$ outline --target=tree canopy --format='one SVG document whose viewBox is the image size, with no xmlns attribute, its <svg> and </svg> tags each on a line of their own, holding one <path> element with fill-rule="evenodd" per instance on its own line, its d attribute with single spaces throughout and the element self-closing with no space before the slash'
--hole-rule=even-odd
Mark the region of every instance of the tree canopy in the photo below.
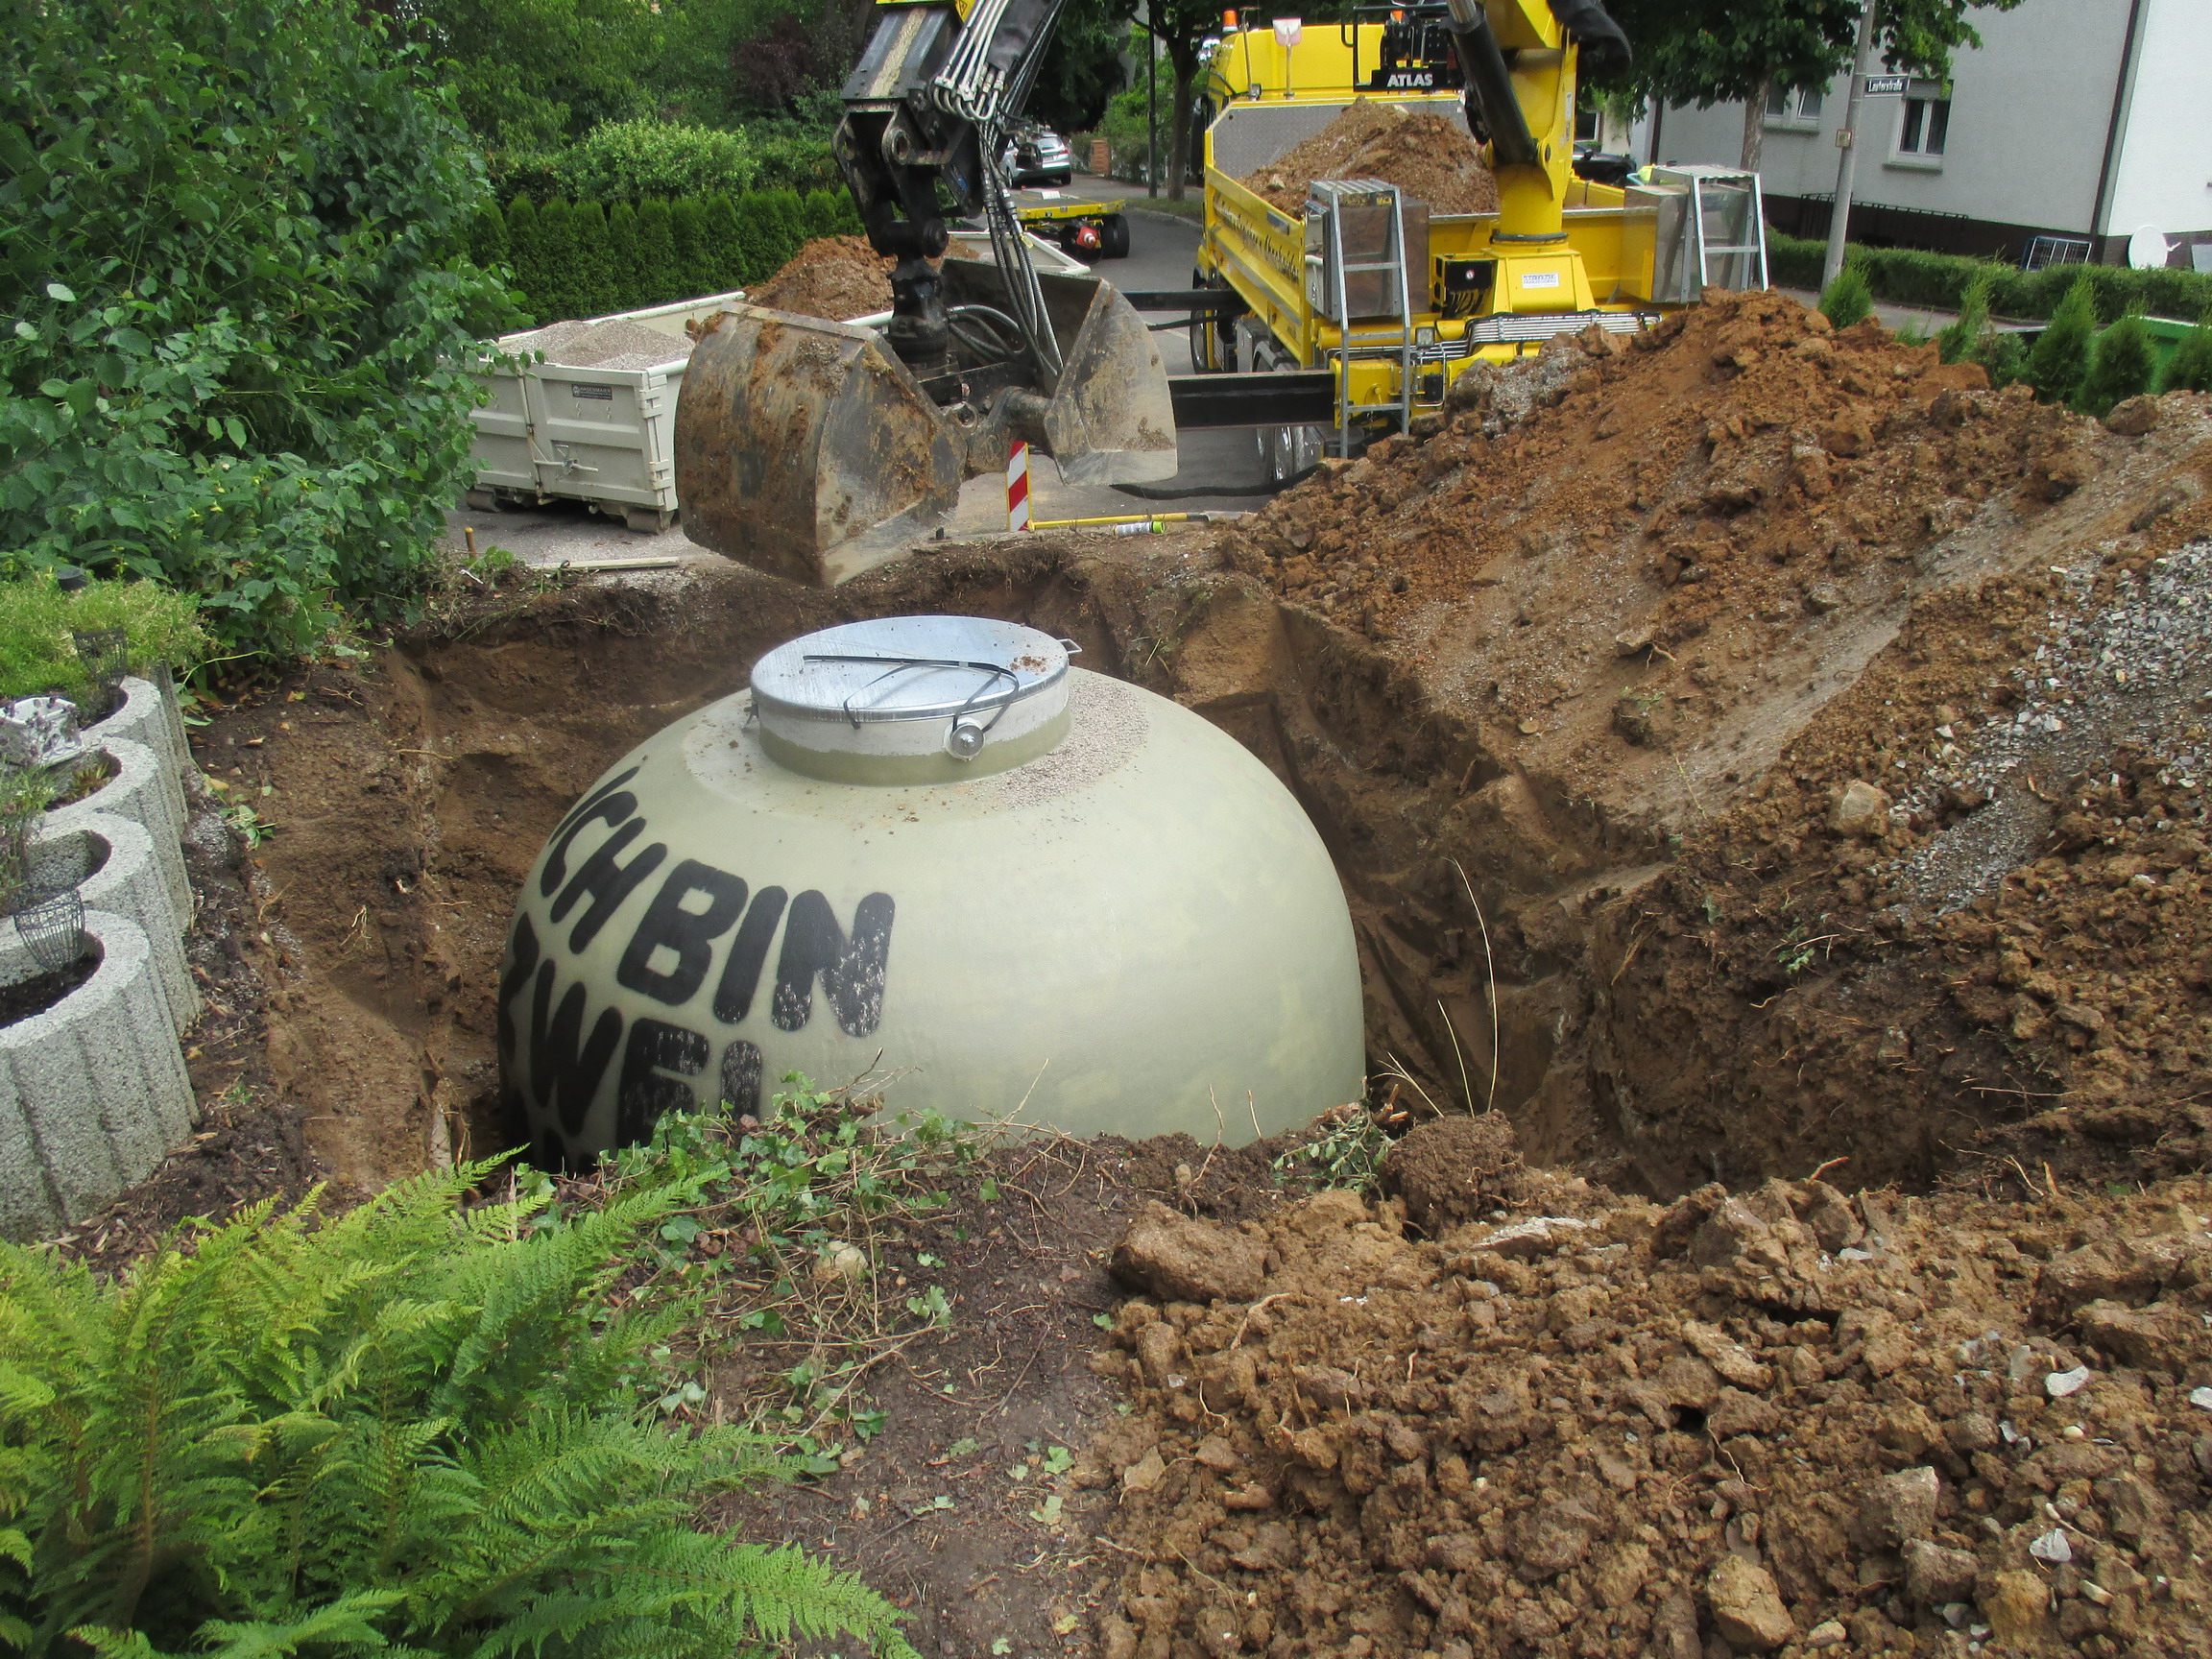
<svg viewBox="0 0 2212 1659">
<path fill-rule="evenodd" d="M 1610 0 L 1608 9 L 1631 40 L 1635 60 L 1623 84 L 1627 91 L 1665 103 L 1698 105 L 1764 98 L 1769 85 L 1824 86 L 1849 67 L 1860 20 L 1861 0 Z M 1954 50 L 1981 44 L 1965 13 L 1982 6 L 2009 11 L 2020 0 L 1891 0 L 1877 12 L 1876 36 L 1885 66 L 1937 79 L 1947 78 Z"/>
</svg>

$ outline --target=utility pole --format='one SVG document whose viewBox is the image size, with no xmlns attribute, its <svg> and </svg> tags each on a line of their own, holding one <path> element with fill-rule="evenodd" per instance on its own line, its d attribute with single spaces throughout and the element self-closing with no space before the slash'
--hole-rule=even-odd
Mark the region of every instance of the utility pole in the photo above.
<svg viewBox="0 0 2212 1659">
<path fill-rule="evenodd" d="M 1841 271 L 1844 261 L 1853 188 L 1858 132 L 1863 114 L 1866 61 L 1874 35 L 1876 0 L 1863 0 L 1851 68 L 1851 78 L 1844 125 L 1836 137 L 1840 154 L 1821 284 L 1823 292 Z"/>
</svg>

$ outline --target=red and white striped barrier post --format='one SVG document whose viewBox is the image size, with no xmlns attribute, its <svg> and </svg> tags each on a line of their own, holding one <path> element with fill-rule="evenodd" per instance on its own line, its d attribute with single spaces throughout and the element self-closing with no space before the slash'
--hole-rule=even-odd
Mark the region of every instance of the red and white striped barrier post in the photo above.
<svg viewBox="0 0 2212 1659">
<path fill-rule="evenodd" d="M 1010 445 L 1006 474 L 1009 527 L 1015 531 L 1027 530 L 1031 523 L 1028 467 L 1029 447 L 1025 441 L 1014 440 Z"/>
</svg>

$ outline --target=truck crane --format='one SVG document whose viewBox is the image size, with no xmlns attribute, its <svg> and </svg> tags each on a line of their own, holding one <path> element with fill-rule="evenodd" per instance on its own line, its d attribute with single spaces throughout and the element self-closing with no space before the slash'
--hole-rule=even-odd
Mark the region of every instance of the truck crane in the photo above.
<svg viewBox="0 0 2212 1659">
<path fill-rule="evenodd" d="M 1661 308 L 1695 300 L 1703 284 L 1765 284 L 1756 178 L 1690 169 L 1626 190 L 1575 177 L 1572 158 L 1578 63 L 1623 63 L 1628 45 L 1597 0 L 1449 0 L 1392 11 L 1389 21 L 1315 25 L 1294 86 L 1290 50 L 1266 29 L 1225 34 L 1212 62 L 1205 231 L 1192 290 L 1124 295 L 1096 276 L 1036 270 L 996 158 L 1036 75 L 1062 0 L 878 0 L 878 22 L 844 93 L 833 151 L 874 251 L 893 260 L 889 315 L 848 325 L 741 304 L 703 324 L 681 391 L 676 432 L 676 480 L 690 539 L 762 570 L 827 587 L 899 556 L 954 503 L 962 480 L 1002 468 L 1010 440 L 1027 441 L 1074 483 L 1141 484 L 1174 474 L 1177 424 L 1256 427 L 1280 477 L 1315 457 L 1330 429 L 1341 454 L 1441 403 L 1448 381 L 1477 356 L 1511 355 L 1564 329 L 1642 327 Z M 1375 180 L 1317 181 L 1300 222 L 1238 182 L 1368 94 L 1401 105 L 1462 109 L 1500 187 L 1497 214 L 1431 218 L 1394 185 Z M 1145 312 L 1187 315 L 1198 375 L 1171 385 Z M 984 220 L 992 259 L 948 258 L 949 213 Z M 1358 80 L 1363 51 L 1377 70 L 1371 85 Z"/>
</svg>

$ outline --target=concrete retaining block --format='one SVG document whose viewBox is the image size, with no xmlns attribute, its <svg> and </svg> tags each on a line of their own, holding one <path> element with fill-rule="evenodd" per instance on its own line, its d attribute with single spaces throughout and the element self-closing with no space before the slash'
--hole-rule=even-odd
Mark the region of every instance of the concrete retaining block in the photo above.
<svg viewBox="0 0 2212 1659">
<path fill-rule="evenodd" d="M 181 846 L 184 819 L 181 799 L 173 786 L 173 776 L 147 745 L 125 738 L 110 738 L 99 746 L 118 762 L 119 772 L 105 786 L 84 800 L 46 813 L 41 839 L 53 839 L 87 828 L 89 819 L 103 812 L 140 823 L 151 839 L 155 859 L 171 895 L 175 914 L 185 924 L 196 913 Z"/>
<path fill-rule="evenodd" d="M 36 891 L 56 891 L 76 884 L 86 906 L 128 917 L 147 935 L 156 965 L 179 1024 L 179 1036 L 200 1011 L 201 999 L 182 947 L 187 921 L 179 917 L 148 831 L 138 823 L 108 813 L 94 813 L 79 828 L 40 838 L 29 851 L 30 876 Z M 0 987 L 31 976 L 41 971 L 11 928 L 0 927 Z"/>
<path fill-rule="evenodd" d="M 0 1235 L 15 1239 L 37 1238 L 86 1217 L 153 1172 L 168 1153 L 187 1141 L 198 1118 L 195 1097 L 176 1037 L 178 1022 L 145 933 L 132 921 L 108 911 L 87 910 L 85 927 L 104 954 L 87 982 L 45 1011 L 0 1029 Z"/>
<path fill-rule="evenodd" d="M 156 682 L 131 677 L 121 682 L 124 702 L 105 719 L 83 730 L 87 748 L 104 747 L 109 739 L 120 738 L 143 744 L 154 752 L 173 791 L 180 827 L 189 819 L 184 781 L 192 763 L 173 688 L 165 695 Z"/>
</svg>

